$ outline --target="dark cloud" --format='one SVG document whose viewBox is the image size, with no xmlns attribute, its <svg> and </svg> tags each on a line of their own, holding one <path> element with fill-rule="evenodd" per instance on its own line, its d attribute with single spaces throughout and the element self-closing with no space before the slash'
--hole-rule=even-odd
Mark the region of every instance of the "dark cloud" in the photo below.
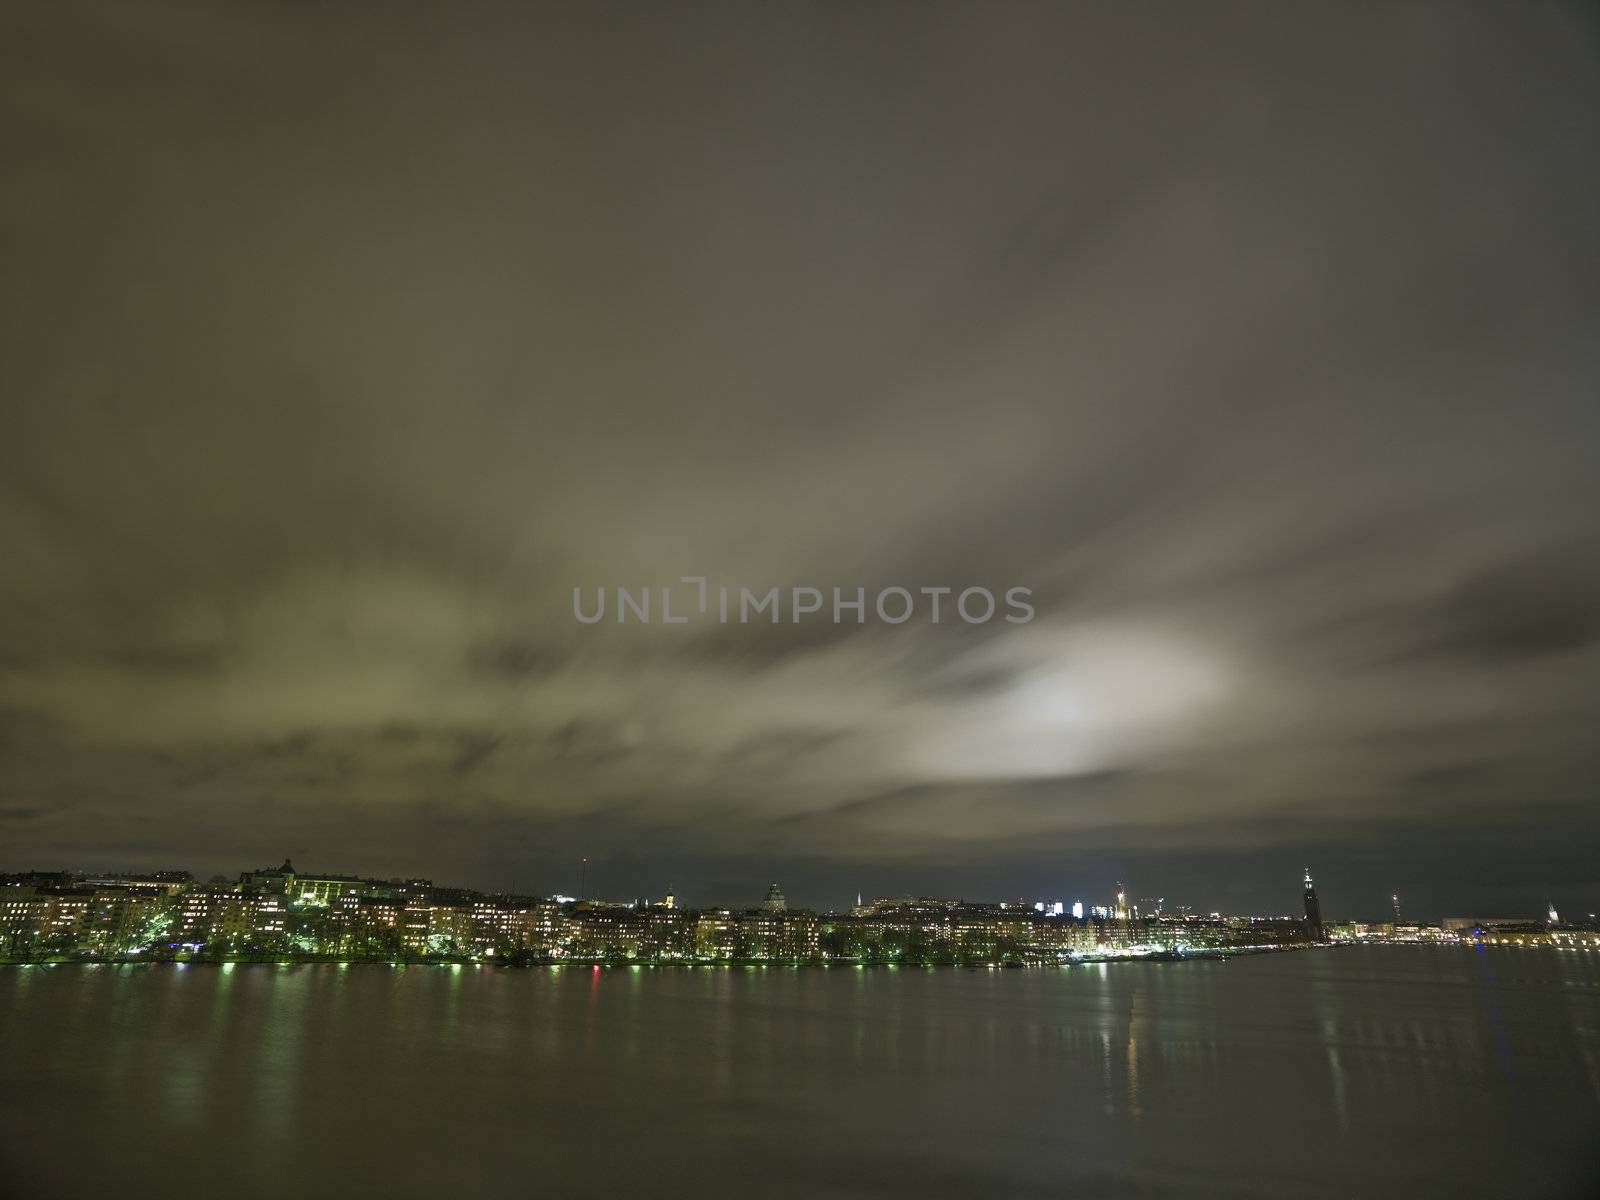
<svg viewBox="0 0 1600 1200">
<path fill-rule="evenodd" d="M 1600 550 L 1599 545 L 1571 548 L 1572 557 L 1553 570 L 1524 564 L 1507 565 L 1465 582 L 1447 601 L 1437 621 L 1440 650 L 1499 661 L 1573 654 L 1600 638 L 1600 562 L 1592 552 Z"/>
<path fill-rule="evenodd" d="M 539 646 L 524 640 L 511 639 L 492 642 L 473 648 L 468 661 L 471 668 L 489 676 L 511 681 L 527 680 L 543 674 L 548 674 L 558 668 L 562 660 L 554 649 Z"/>
<path fill-rule="evenodd" d="M 450 765 L 450 769 L 453 774 L 460 776 L 469 774 L 489 759 L 499 748 L 503 739 L 498 736 L 483 736 L 467 735 L 461 738 L 459 751 Z"/>
<path fill-rule="evenodd" d="M 566 891 L 584 854 L 596 889 L 738 900 L 777 876 L 800 902 L 841 903 L 859 890 L 1100 896 L 1122 875 L 1195 904 L 1290 905 L 1298 868 L 1315 860 L 1331 911 L 1379 912 L 1395 886 L 1438 908 L 1600 901 L 1592 862 L 1600 701 L 1600 477 L 1594 472 L 1600 248 L 1592 213 L 1600 140 L 1592 16 L 1576 6 L 1238 7 L 1170 19 L 1132 8 L 994 5 L 978 9 L 591 8 L 564 12 L 14 6 L 0 42 L 5 433 L 0 446 L 0 792 L 7 865 L 187 863 L 203 873 L 270 861 Z M 1031 587 L 1032 624 L 884 623 L 578 624 L 572 589 L 674 587 L 674 610 L 689 611 L 688 575 L 737 588 Z"/>
</svg>

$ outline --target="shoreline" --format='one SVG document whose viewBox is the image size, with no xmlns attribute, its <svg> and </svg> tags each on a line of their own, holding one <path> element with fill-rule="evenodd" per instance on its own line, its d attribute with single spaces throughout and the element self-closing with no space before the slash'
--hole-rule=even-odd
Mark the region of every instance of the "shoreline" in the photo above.
<svg viewBox="0 0 1600 1200">
<path fill-rule="evenodd" d="M 0 960 L 0 967 L 172 966 L 177 967 L 282 966 L 316 965 L 350 967 L 468 967 L 504 970 L 557 969 L 606 970 L 633 969 L 903 969 L 989 971 L 1000 970 L 1050 970 L 1114 964 L 1179 963 L 1194 961 L 1221 961 L 1242 956 L 1334 948 L 1314 945 L 1290 945 L 1200 949 L 1132 954 L 1095 955 L 1059 961 L 971 963 L 949 962 L 900 962 L 877 960 L 811 960 L 735 959 L 703 960 L 541 959 L 522 962 L 462 957 L 415 959 L 393 959 L 314 957 L 257 957 L 235 956 L 178 958 L 122 957 Z"/>
</svg>

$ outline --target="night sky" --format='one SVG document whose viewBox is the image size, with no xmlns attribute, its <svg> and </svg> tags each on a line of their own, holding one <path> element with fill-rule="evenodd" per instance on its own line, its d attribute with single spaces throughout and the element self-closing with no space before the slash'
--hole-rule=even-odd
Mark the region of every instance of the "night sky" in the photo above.
<svg viewBox="0 0 1600 1200">
<path fill-rule="evenodd" d="M 1107 903 L 1113 884 L 1205 910 L 1296 912 L 1301 868 L 1314 868 L 1329 918 L 1381 917 L 1395 888 L 1418 917 L 1600 909 L 1600 231 L 1600 34 L 1584 5 L 756 5 L 68 7 L 12 3 L 1 19 L 0 869 L 183 866 L 203 875 L 277 864 L 544 893 L 573 891 L 586 854 L 591 894 L 753 904 L 776 878 L 795 902 L 824 908 L 895 891 Z M 735 587 L 1032 587 L 1032 623 L 579 625 L 572 590 L 669 585 L 690 574 Z"/>
</svg>

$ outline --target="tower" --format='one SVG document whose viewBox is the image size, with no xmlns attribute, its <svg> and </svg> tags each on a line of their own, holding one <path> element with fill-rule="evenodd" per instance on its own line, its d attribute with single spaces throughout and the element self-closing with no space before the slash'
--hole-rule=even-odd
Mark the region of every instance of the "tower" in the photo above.
<svg viewBox="0 0 1600 1200">
<path fill-rule="evenodd" d="M 1123 921 L 1128 920 L 1128 910 L 1125 885 L 1119 881 L 1117 887 L 1114 915 L 1116 920 Z"/>
<path fill-rule="evenodd" d="M 786 900 L 777 882 L 772 882 L 769 887 L 761 906 L 763 911 L 772 912 L 781 912 L 786 911 Z"/>
<path fill-rule="evenodd" d="M 1310 939 L 1314 941 L 1325 941 L 1323 921 L 1319 901 L 1309 867 L 1304 872 L 1304 902 L 1305 918 Z"/>
<path fill-rule="evenodd" d="M 1398 893 L 1394 893 L 1391 897 L 1392 907 L 1395 925 L 1399 925 L 1403 923 L 1400 901 Z"/>
</svg>

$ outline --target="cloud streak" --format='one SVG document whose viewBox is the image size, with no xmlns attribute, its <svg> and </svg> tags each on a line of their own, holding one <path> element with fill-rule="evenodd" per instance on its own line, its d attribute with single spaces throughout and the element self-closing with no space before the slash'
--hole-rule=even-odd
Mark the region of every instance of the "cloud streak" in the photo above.
<svg viewBox="0 0 1600 1200">
<path fill-rule="evenodd" d="M 1506 903 L 1536 905 L 1547 888 L 1599 902 L 1593 867 L 1551 846 L 1594 837 L 1600 642 L 1594 392 L 1600 90 L 1579 8 L 1417 7 L 1401 13 L 1240 9 L 1157 23 L 1127 9 L 989 10 L 539 14 L 193 10 L 13 11 L 0 99 L 16 165 L 0 199 L 8 251 L 6 437 L 0 440 L 0 805 L 10 866 L 198 858 L 207 869 L 282 858 L 561 890 L 579 853 L 614 892 L 752 888 L 776 874 L 800 901 L 837 904 L 859 887 L 1094 893 L 1122 873 L 1170 878 L 1203 907 L 1231 887 L 1194 864 L 1230 862 L 1269 881 L 1316 853 L 1331 905 L 1376 912 L 1393 886 L 1465 907 L 1507 854 Z M 685 574 L 764 587 L 1031 586 L 1039 616 L 1028 626 L 579 626 L 571 588 L 675 584 Z"/>
</svg>

